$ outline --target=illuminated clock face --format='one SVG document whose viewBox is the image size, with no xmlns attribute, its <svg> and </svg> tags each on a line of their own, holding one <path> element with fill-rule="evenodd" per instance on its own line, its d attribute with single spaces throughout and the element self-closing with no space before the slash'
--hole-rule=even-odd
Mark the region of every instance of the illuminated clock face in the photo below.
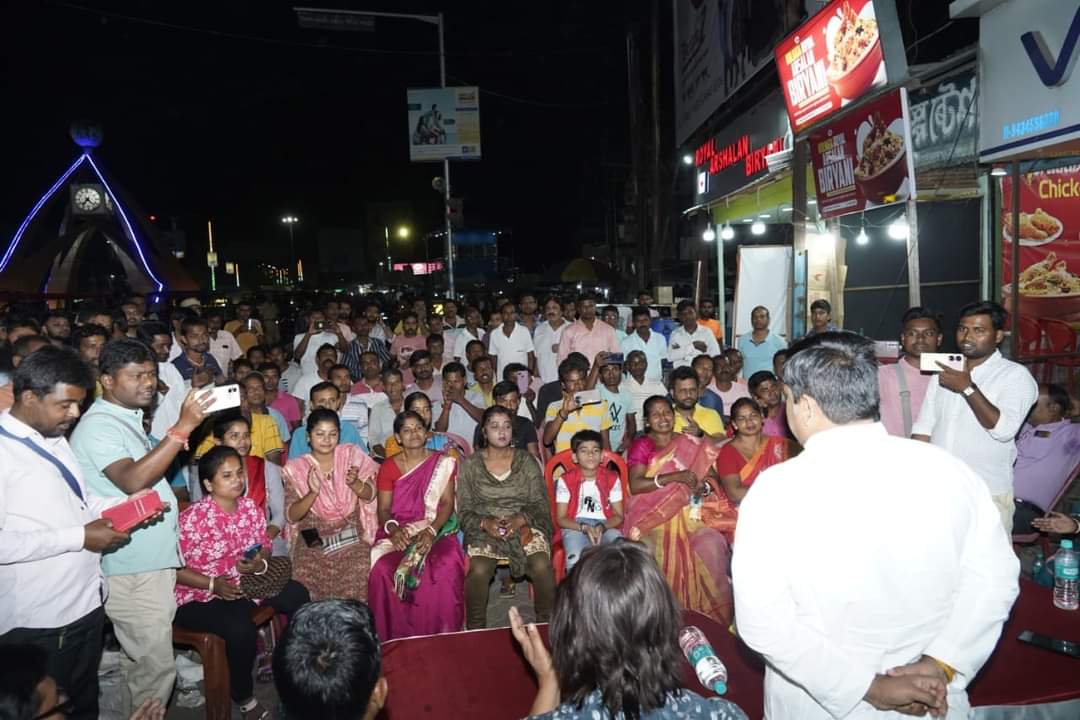
<svg viewBox="0 0 1080 720">
<path fill-rule="evenodd" d="M 89 187 L 84 187 L 77 190 L 74 197 L 74 203 L 81 211 L 88 212 L 95 210 L 101 206 L 103 198 L 101 194 L 97 189 Z"/>
</svg>

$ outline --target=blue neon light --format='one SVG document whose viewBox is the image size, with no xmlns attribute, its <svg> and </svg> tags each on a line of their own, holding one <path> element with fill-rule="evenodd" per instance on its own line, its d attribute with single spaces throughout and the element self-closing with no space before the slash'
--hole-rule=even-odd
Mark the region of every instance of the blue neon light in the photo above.
<svg viewBox="0 0 1080 720">
<path fill-rule="evenodd" d="M 103 174 L 96 165 L 90 155 L 83 155 L 89 162 L 108 193 L 111 197 L 122 219 L 127 233 L 138 253 L 143 266 L 147 273 L 157 285 L 158 292 L 163 291 L 164 283 L 157 278 L 152 272 L 146 259 L 142 248 L 135 234 L 128 218 L 115 194 L 111 189 Z"/>
<path fill-rule="evenodd" d="M 31 210 L 17 230 L 5 254 L 0 260 L 0 273 L 6 268 L 26 229 L 41 208 L 64 183 L 67 179 L 81 164 L 88 156 L 84 154 L 77 159 L 39 200 Z"/>
</svg>

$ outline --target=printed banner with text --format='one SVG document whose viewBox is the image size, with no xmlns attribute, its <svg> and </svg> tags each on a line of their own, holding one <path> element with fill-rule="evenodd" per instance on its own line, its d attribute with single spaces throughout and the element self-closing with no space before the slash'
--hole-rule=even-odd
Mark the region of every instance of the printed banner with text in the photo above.
<svg viewBox="0 0 1080 720">
<path fill-rule="evenodd" d="M 902 88 L 861 106 L 810 135 L 809 142 L 820 216 L 827 218 L 865 211 L 874 207 L 907 201 L 916 197 L 915 181 L 906 90 Z"/>
<path fill-rule="evenodd" d="M 1080 164 L 1020 175 L 1020 220 L 1019 277 L 1020 315 L 1034 318 L 1080 319 Z M 1005 307 L 1012 311 L 1012 184 L 1011 177 L 1003 177 L 1000 182 L 1002 203 L 1001 215 L 1003 284 L 1002 299 Z"/>
<path fill-rule="evenodd" d="M 819 122 L 875 88 L 884 86 L 888 80 L 874 0 L 834 0 L 775 47 L 775 55 L 780 81 L 786 101 L 792 129 L 797 133 L 813 123 Z"/>
<path fill-rule="evenodd" d="M 481 144 L 478 88 L 473 86 L 426 89 L 409 89 L 407 93 L 410 161 L 441 161 L 445 159 L 479 159 L 481 155 Z"/>
</svg>

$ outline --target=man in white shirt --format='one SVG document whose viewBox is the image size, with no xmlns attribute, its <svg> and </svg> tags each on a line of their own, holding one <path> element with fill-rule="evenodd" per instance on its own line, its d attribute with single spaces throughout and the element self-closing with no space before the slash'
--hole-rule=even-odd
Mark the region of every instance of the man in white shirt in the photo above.
<svg viewBox="0 0 1080 720">
<path fill-rule="evenodd" d="M 371 302 L 366 305 L 364 309 L 364 313 L 370 324 L 370 337 L 382 341 L 388 345 L 393 337 L 393 333 L 385 324 L 382 319 L 381 311 L 378 304 Z"/>
<path fill-rule="evenodd" d="M 90 495 L 80 467 L 64 435 L 80 415 L 80 405 L 95 383 L 90 369 L 74 353 L 58 347 L 46 347 L 28 356 L 14 372 L 15 404 L 0 416 L 0 451 L 6 470 L 0 474 L 0 644 L 28 643 L 40 646 L 47 651 L 49 674 L 67 691 L 75 706 L 69 718 L 98 718 L 98 665 L 101 657 L 104 616 L 100 554 L 128 542 L 130 535 L 113 531 L 111 521 L 99 518 L 102 511 L 122 501 Z"/>
<path fill-rule="evenodd" d="M 964 461 L 984 480 L 999 510 L 1006 533 L 1011 536 L 1014 507 L 1013 466 L 1017 456 L 1015 437 L 1038 396 L 1038 383 L 1024 366 L 1005 359 L 997 349 L 1004 338 L 1005 309 L 996 303 L 980 301 L 962 307 L 956 334 L 957 345 L 965 360 L 965 369 L 961 371 L 945 368 L 930 382 L 919 416 L 912 429 L 912 437 L 942 447 Z"/>
<path fill-rule="evenodd" d="M 668 396 L 668 390 L 660 380 L 653 380 L 648 377 L 649 362 L 644 352 L 639 350 L 634 350 L 626 355 L 624 366 L 626 374 L 623 384 L 630 394 L 632 408 L 631 412 L 639 419 L 640 429 L 644 429 L 645 419 L 643 405 L 648 398 L 655 395 Z"/>
<path fill-rule="evenodd" d="M 526 366 L 535 375 L 536 363 L 533 340 L 528 328 L 517 322 L 517 311 L 513 302 L 506 302 L 501 309 L 503 324 L 498 328 L 492 330 L 489 339 L 489 355 L 496 359 L 496 375 L 501 377 L 504 368 L 511 363 L 518 363 Z"/>
<path fill-rule="evenodd" d="M 712 331 L 707 327 L 697 323 L 697 313 L 693 302 L 684 299 L 677 305 L 677 312 L 682 325 L 674 330 L 671 335 L 668 350 L 668 358 L 675 368 L 690 366 L 694 358 L 700 355 L 708 355 L 712 357 L 720 353 L 718 344 Z"/>
<path fill-rule="evenodd" d="M 347 350 L 348 342 L 342 334 L 340 324 L 331 324 L 327 322 L 322 311 L 315 310 L 310 313 L 305 332 L 297 334 L 294 338 L 293 346 L 294 350 L 294 360 L 299 363 L 303 374 L 308 375 L 316 374 L 317 368 L 316 351 L 327 343 L 334 346 L 339 353 L 343 353 Z M 290 386 L 290 393 L 295 394 Z"/>
<path fill-rule="evenodd" d="M 896 363 L 880 365 L 878 372 L 881 422 L 890 434 L 900 437 L 910 438 L 914 421 L 918 418 L 927 389 L 935 374 L 920 370 L 922 353 L 936 353 L 942 341 L 941 322 L 940 316 L 923 307 L 911 307 L 903 315 L 900 341 L 903 353 Z"/>
<path fill-rule="evenodd" d="M 337 364 L 338 352 L 332 344 L 325 344 L 312 354 L 317 363 L 315 371 L 311 373 L 306 372 L 290 386 L 289 393 L 305 404 L 308 400 L 311 388 L 318 384 L 329 380 L 329 369 Z"/>
<path fill-rule="evenodd" d="M 341 318 L 341 306 L 338 301 L 330 300 L 325 303 L 324 310 L 325 318 L 331 331 L 336 330 L 344 339 L 347 344 L 355 338 L 346 318 Z"/>
<path fill-rule="evenodd" d="M 667 342 L 663 335 L 651 330 L 652 317 L 649 308 L 645 306 L 636 306 L 632 314 L 633 332 L 625 337 L 621 342 L 621 348 L 624 355 L 624 362 L 633 351 L 642 351 L 647 359 L 646 377 L 650 380 L 660 382 L 662 378 L 662 363 L 667 357 Z"/>
<path fill-rule="evenodd" d="M 224 318 L 221 310 L 214 309 L 207 312 L 206 316 L 210 342 L 208 352 L 213 356 L 224 373 L 229 376 L 231 363 L 241 357 L 243 353 L 234 335 L 230 332 L 224 329 Z"/>
<path fill-rule="evenodd" d="M 157 321 L 145 321 L 138 326 L 138 339 L 150 347 L 158 362 L 158 402 L 152 417 L 151 434 L 161 441 L 165 436 L 165 432 L 177 422 L 184 399 L 190 387 L 190 383 L 185 382 L 176 366 L 168 360 L 172 344 L 172 336 L 165 324 Z"/>
<path fill-rule="evenodd" d="M 850 334 L 829 334 L 805 339 L 797 345 L 783 370 L 788 423 L 804 449 L 799 456 L 763 471 L 741 503 L 733 557 L 733 581 L 739 636 L 766 659 L 765 716 L 772 718 L 818 719 L 888 717 L 929 712 L 958 720 L 971 712 L 965 690 L 992 652 L 1018 592 L 1019 565 L 983 482 L 961 461 L 937 448 L 888 435 L 879 422 L 876 364 L 871 340 Z"/>
<path fill-rule="evenodd" d="M 468 343 L 472 341 L 482 341 L 485 335 L 485 330 L 481 327 L 482 317 L 477 307 L 469 306 L 465 313 L 465 324 L 457 331 L 452 354 L 454 360 L 464 363 L 468 369 L 467 349 Z"/>
<path fill-rule="evenodd" d="M 555 382 L 558 378 L 558 349 L 563 331 L 569 325 L 562 316 L 562 309 L 558 299 L 550 298 L 544 303 L 544 320 L 537 325 L 533 336 L 534 348 L 537 365 L 537 373 L 543 383 Z"/>
<path fill-rule="evenodd" d="M 475 395 L 466 392 L 464 366 L 457 362 L 450 362 L 442 369 L 442 397 L 433 403 L 432 413 L 434 420 L 434 431 L 439 432 L 449 432 L 462 438 L 471 445 L 473 441 L 476 427 L 485 409 L 481 396 L 478 405 L 474 403 Z"/>
</svg>

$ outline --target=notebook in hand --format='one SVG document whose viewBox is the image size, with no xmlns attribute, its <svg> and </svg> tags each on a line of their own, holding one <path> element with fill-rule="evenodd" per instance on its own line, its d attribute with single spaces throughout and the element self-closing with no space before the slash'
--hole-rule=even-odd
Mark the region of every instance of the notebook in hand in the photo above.
<svg viewBox="0 0 1080 720">
<path fill-rule="evenodd" d="M 112 520 L 114 530 L 118 532 L 126 532 L 137 526 L 163 509 L 162 501 L 156 492 L 152 492 L 137 498 L 132 498 L 120 504 L 102 512 L 102 517 Z"/>
</svg>

